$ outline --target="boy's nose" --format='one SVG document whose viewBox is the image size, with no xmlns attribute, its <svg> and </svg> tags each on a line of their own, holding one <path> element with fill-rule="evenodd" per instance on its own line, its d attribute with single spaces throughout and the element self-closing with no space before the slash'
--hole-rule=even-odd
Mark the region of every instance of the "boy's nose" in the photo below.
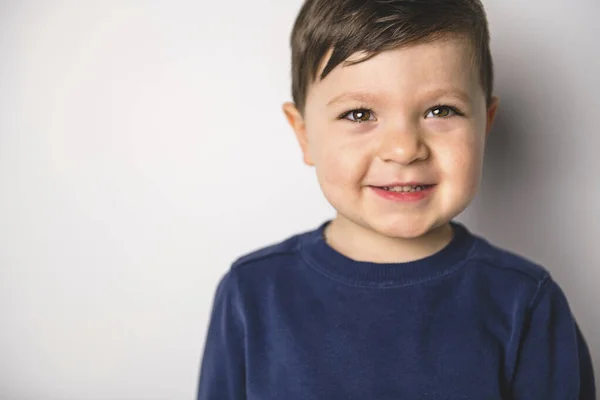
<svg viewBox="0 0 600 400">
<path fill-rule="evenodd" d="M 429 149 L 419 134 L 417 129 L 411 128 L 405 128 L 399 129 L 390 129 L 385 132 L 378 150 L 378 158 L 385 162 L 395 162 L 401 164 L 407 165 L 417 160 L 423 160 L 429 157 Z"/>
</svg>

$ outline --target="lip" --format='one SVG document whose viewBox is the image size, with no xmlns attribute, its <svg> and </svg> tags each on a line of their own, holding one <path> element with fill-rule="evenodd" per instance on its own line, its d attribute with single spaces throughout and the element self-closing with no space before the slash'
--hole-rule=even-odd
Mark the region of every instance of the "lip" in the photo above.
<svg viewBox="0 0 600 400">
<path fill-rule="evenodd" d="M 438 186 L 434 184 L 422 190 L 414 192 L 394 192 L 385 190 L 380 187 L 374 186 L 370 186 L 371 190 L 380 197 L 390 201 L 401 202 L 417 202 L 425 199 L 430 196 L 437 187 Z M 409 185 L 419 185 L 419 183 L 409 183 Z M 401 186 L 397 184 L 389 185 L 390 186 Z"/>
<path fill-rule="evenodd" d="M 396 182 L 380 185 L 373 185 L 371 186 L 380 187 L 385 187 L 404 186 L 419 186 L 430 185 L 434 185 L 433 183 L 419 182 L 415 181 L 412 181 L 408 182 Z"/>
</svg>

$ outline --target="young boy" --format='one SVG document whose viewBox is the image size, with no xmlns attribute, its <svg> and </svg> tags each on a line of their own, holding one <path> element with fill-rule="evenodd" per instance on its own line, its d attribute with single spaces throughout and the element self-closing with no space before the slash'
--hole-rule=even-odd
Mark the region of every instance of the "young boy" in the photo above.
<svg viewBox="0 0 600 400">
<path fill-rule="evenodd" d="M 282 108 L 297 137 L 306 164 L 314 167 L 324 195 L 337 211 L 334 220 L 238 259 L 220 282 L 215 296 L 200 374 L 198 400 L 250 400 L 518 399 L 595 399 L 595 390 L 590 355 L 562 291 L 543 267 L 493 245 L 453 220 L 473 199 L 481 177 L 484 145 L 499 104 L 493 93 L 493 72 L 486 15 L 479 0 L 307 0 L 299 14 L 292 33 L 293 101 Z"/>
</svg>

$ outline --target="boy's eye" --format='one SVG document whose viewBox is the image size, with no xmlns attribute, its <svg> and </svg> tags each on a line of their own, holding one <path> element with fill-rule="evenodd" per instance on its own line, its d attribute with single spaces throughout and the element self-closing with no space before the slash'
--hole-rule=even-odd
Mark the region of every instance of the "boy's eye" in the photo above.
<svg viewBox="0 0 600 400">
<path fill-rule="evenodd" d="M 361 123 L 375 120 L 372 110 L 367 108 L 361 108 L 352 110 L 340 115 L 339 119 L 346 119 L 352 122 L 357 123 Z M 462 116 L 463 114 L 453 107 L 444 105 L 437 105 L 429 110 L 425 117 L 430 116 L 440 118 L 447 118 L 455 115 Z"/>
<path fill-rule="evenodd" d="M 348 115 L 352 117 L 352 119 L 349 119 L 352 122 L 359 123 L 363 122 L 367 122 L 371 120 L 374 120 L 373 115 L 372 110 L 363 108 L 352 110 L 341 115 L 339 119 L 347 119 Z"/>
<path fill-rule="evenodd" d="M 462 114 L 452 107 L 443 105 L 439 105 L 434 107 L 430 110 L 426 116 L 427 117 L 431 115 L 435 117 L 444 118 L 454 115 L 462 115 Z"/>
</svg>

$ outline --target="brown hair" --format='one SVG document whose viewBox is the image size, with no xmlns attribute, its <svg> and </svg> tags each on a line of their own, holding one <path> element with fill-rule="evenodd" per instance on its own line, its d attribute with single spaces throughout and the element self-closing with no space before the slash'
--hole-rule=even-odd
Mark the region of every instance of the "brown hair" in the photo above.
<svg viewBox="0 0 600 400">
<path fill-rule="evenodd" d="M 349 56 L 358 51 L 366 51 L 367 57 L 347 64 L 351 65 L 364 61 L 383 51 L 418 43 L 422 43 L 445 38 L 449 34 L 466 34 L 473 44 L 473 61 L 480 71 L 480 84 L 486 96 L 487 106 L 491 103 L 493 87 L 493 64 L 489 45 L 490 39 L 486 14 L 480 0 L 305 0 L 296 19 L 291 36 L 292 64 L 292 96 L 298 110 L 303 114 L 305 106 L 308 85 L 314 82 L 321 63 L 329 50 L 333 49 L 331 56 L 319 79 L 323 79 L 338 65 L 346 60 Z"/>
</svg>

